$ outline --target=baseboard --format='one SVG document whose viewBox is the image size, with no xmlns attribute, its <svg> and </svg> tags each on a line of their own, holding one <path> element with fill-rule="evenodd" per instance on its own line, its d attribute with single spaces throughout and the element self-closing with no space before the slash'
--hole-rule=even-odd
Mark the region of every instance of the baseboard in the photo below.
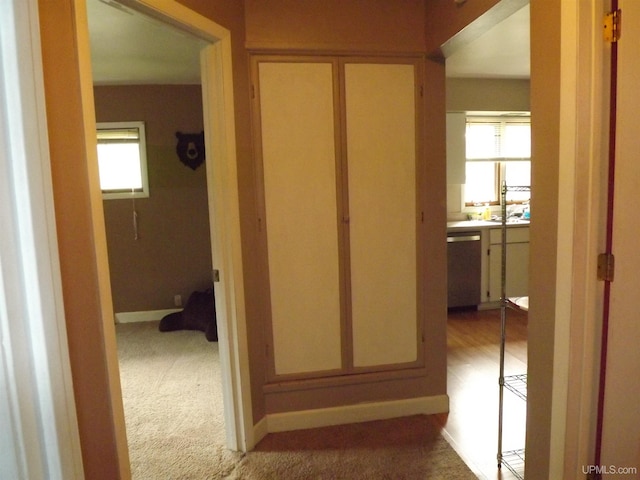
<svg viewBox="0 0 640 480">
<path fill-rule="evenodd" d="M 267 417 L 263 417 L 258 423 L 254 425 L 253 430 L 253 438 L 247 440 L 247 450 L 249 451 L 253 449 L 269 432 L 268 427 L 268 421 Z"/>
<path fill-rule="evenodd" d="M 274 414 L 267 414 L 267 429 L 269 433 L 303 429 L 387 419 L 420 414 L 432 414 L 448 412 L 449 408 L 449 395 L 436 396 L 397 400 L 382 402 L 376 402 L 345 406 Z"/>
<path fill-rule="evenodd" d="M 117 324 L 124 323 L 143 322 L 150 321 L 159 321 L 166 315 L 183 310 L 181 309 L 165 309 L 163 310 L 144 311 L 132 312 L 123 312 L 115 313 L 115 321 Z"/>
</svg>

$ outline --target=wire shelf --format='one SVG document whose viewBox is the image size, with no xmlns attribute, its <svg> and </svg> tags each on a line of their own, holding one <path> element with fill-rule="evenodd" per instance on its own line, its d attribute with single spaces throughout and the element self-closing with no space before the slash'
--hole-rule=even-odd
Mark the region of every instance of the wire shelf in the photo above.
<svg viewBox="0 0 640 480">
<path fill-rule="evenodd" d="M 508 299 L 506 293 L 506 283 L 507 243 L 506 239 L 507 217 L 507 192 L 521 192 L 530 191 L 530 186 L 508 186 L 504 181 L 501 190 L 502 235 L 501 270 L 501 316 L 500 321 L 501 327 L 499 391 L 498 451 L 498 467 L 505 465 L 518 479 L 523 480 L 524 476 L 525 450 L 521 449 L 502 452 L 503 414 L 503 392 L 505 388 L 523 400 L 527 401 L 527 374 L 505 376 L 504 372 L 507 314 L 507 307 L 528 311 L 528 297 L 526 307 L 515 299 Z"/>
<path fill-rule="evenodd" d="M 504 387 L 506 388 L 523 400 L 526 401 L 527 399 L 527 374 L 520 374 L 518 375 L 504 376 Z"/>
<path fill-rule="evenodd" d="M 510 192 L 521 192 L 530 191 L 530 186 L 523 186 L 503 185 L 503 193 Z"/>
<path fill-rule="evenodd" d="M 503 452 L 499 459 L 499 468 L 501 464 L 502 465 L 506 466 L 518 479 L 523 480 L 524 478 L 525 454 L 525 449 L 518 449 L 520 450 L 515 450 Z"/>
</svg>

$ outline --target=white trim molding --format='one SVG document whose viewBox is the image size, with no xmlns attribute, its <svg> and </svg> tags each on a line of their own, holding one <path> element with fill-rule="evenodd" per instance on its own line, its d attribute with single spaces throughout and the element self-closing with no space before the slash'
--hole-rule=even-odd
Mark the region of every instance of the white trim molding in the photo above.
<svg viewBox="0 0 640 480">
<path fill-rule="evenodd" d="M 182 309 L 166 309 L 162 310 L 145 311 L 125 312 L 121 312 L 115 313 L 115 323 L 118 324 L 131 323 L 138 322 L 159 321 L 166 315 L 176 312 L 182 311 Z"/>
<path fill-rule="evenodd" d="M 53 203 L 53 193 L 50 168 L 39 31 L 38 4 L 36 0 L 3 0 L 0 12 L 0 159 L 0 287 L 0 436 L 0 477 L 5 478 L 43 478 L 64 480 L 84 478 L 68 351 Z"/>
<path fill-rule="evenodd" d="M 314 428 L 395 418 L 421 414 L 427 415 L 446 412 L 449 410 L 449 395 L 439 395 L 437 396 L 423 397 L 380 402 L 372 402 L 345 406 L 281 413 L 266 415 L 268 433 Z M 257 424 L 256 429 L 264 430 L 264 425 Z"/>
</svg>

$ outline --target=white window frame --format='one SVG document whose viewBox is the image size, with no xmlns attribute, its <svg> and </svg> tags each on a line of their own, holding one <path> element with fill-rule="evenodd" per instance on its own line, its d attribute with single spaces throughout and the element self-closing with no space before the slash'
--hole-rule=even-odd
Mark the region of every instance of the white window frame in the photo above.
<svg viewBox="0 0 640 480">
<path fill-rule="evenodd" d="M 129 190 L 122 189 L 114 190 L 108 190 L 102 189 L 102 193 L 103 199 L 120 199 L 143 198 L 149 197 L 149 188 L 147 162 L 146 137 L 145 124 L 141 121 L 130 121 L 128 122 L 101 122 L 96 124 L 97 129 L 98 143 L 106 143 L 100 139 L 99 132 L 109 130 L 123 130 L 121 131 L 136 129 L 138 132 L 138 142 L 141 182 L 141 187 Z"/>
<path fill-rule="evenodd" d="M 465 187 L 461 191 L 463 209 L 473 209 L 478 206 L 489 205 L 500 205 L 500 186 L 503 180 L 506 176 L 505 172 L 506 168 L 506 162 L 517 161 L 531 161 L 530 152 L 528 156 L 516 157 L 508 157 L 502 155 L 502 145 L 503 141 L 501 137 L 497 142 L 497 155 L 492 157 L 480 158 L 467 156 L 465 163 L 481 161 L 484 162 L 493 162 L 496 170 L 495 195 L 495 200 L 488 202 L 484 202 L 481 200 L 473 204 L 466 201 Z M 479 123 L 500 124 L 499 131 L 502 132 L 507 124 L 526 124 L 530 125 L 530 116 L 522 114 L 507 116 L 467 115 L 467 126 L 471 123 Z M 509 201 L 506 203 L 523 203 L 523 199 L 522 200 Z"/>
</svg>

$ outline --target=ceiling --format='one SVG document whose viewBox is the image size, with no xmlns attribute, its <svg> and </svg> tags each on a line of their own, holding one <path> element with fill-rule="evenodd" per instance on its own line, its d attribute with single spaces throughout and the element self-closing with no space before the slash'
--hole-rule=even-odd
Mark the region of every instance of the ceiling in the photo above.
<svg viewBox="0 0 640 480">
<path fill-rule="evenodd" d="M 446 71 L 448 77 L 473 78 L 505 78 L 528 79 L 530 75 L 530 7 L 526 5 L 473 41 L 458 49 L 446 58 Z"/>
<path fill-rule="evenodd" d="M 123 6 L 113 0 L 87 0 L 87 6 L 94 82 L 99 85 L 140 84 L 200 84 L 199 54 L 206 42 L 189 34 Z M 472 78 L 529 78 L 529 9 L 527 5 L 473 41 L 458 49 L 446 59 L 447 77 Z"/>
<path fill-rule="evenodd" d="M 111 0 L 87 0 L 87 7 L 94 83 L 101 85 L 136 84 L 200 84 L 200 51 L 207 43 L 194 36 L 135 11 Z"/>
</svg>

